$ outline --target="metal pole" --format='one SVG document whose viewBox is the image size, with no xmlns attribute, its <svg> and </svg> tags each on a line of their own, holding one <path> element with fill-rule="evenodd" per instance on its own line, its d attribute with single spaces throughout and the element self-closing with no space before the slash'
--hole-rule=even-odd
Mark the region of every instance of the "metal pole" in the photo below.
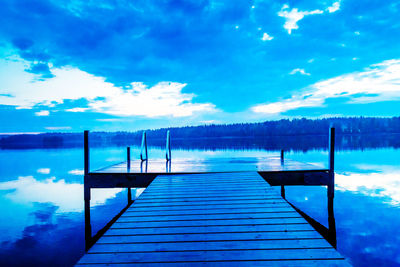
<svg viewBox="0 0 400 267">
<path fill-rule="evenodd" d="M 167 161 L 171 161 L 171 147 L 170 136 L 170 132 L 168 129 L 167 133 L 166 144 L 166 159 Z"/>
<path fill-rule="evenodd" d="M 146 160 L 148 159 L 147 142 L 147 138 L 146 133 L 144 130 L 142 137 L 141 150 L 140 157 L 142 161 Z M 143 150 L 145 150 L 145 157 L 143 157 Z"/>
</svg>

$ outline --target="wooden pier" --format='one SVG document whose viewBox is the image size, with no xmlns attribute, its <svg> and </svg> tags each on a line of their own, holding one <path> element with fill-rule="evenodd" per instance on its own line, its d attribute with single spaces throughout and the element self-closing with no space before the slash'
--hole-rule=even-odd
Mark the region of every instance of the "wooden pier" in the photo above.
<svg viewBox="0 0 400 267">
<path fill-rule="evenodd" d="M 330 169 L 312 169 L 309 164 L 287 161 L 283 161 L 283 152 L 280 158 L 249 160 L 238 160 L 232 163 L 235 167 L 232 172 L 225 170 L 219 161 L 218 167 L 190 162 L 178 162 L 171 167 L 171 153 L 167 162 L 147 162 L 147 154 L 145 161 L 149 166 L 143 171 L 143 161 L 129 161 L 93 172 L 89 171 L 89 153 L 87 148 L 85 155 L 85 208 L 87 252 L 76 265 L 93 265 L 208 265 L 233 266 L 237 265 L 256 266 L 347 266 L 348 263 L 325 238 L 310 225 L 310 221 L 305 219 L 284 197 L 284 185 L 326 185 L 328 189 L 328 209 L 333 212 L 333 170 L 333 148 L 335 142 L 331 142 Z M 92 237 L 90 222 L 90 189 L 105 187 L 146 188 L 139 198 L 132 203 L 130 189 L 128 193 L 128 205 L 101 233 Z M 274 185 L 282 185 L 281 195 L 267 181 Z M 88 148 L 87 132 L 85 138 L 85 147 Z"/>
</svg>

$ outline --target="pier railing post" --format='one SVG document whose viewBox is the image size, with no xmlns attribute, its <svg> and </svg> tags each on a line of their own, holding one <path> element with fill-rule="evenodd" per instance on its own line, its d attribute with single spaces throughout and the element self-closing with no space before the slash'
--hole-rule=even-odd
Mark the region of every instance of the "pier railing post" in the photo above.
<svg viewBox="0 0 400 267">
<path fill-rule="evenodd" d="M 90 208 L 91 192 L 89 180 L 90 165 L 89 164 L 89 131 L 84 131 L 84 202 L 85 224 L 85 247 L 86 251 L 90 248 L 92 240 L 92 231 L 90 215 Z"/>
<path fill-rule="evenodd" d="M 335 128 L 331 127 L 330 129 L 329 142 L 329 173 L 328 192 L 328 199 L 331 198 L 333 199 L 334 195 L 334 188 L 335 184 L 334 179 L 334 167 L 335 143 Z"/>
<path fill-rule="evenodd" d="M 147 139 L 146 132 L 144 131 L 142 136 L 141 151 L 140 155 L 141 161 L 143 161 L 148 160 L 148 156 L 147 143 Z M 145 157 L 143 154 L 144 151 Z"/>
<path fill-rule="evenodd" d="M 90 170 L 89 159 L 89 131 L 85 130 L 84 133 L 84 173 L 85 175 L 89 174 Z"/>
<path fill-rule="evenodd" d="M 170 136 L 170 132 L 168 129 L 167 133 L 166 142 L 166 158 L 167 162 L 170 161 L 171 161 L 171 145 Z"/>
<path fill-rule="evenodd" d="M 129 173 L 130 171 L 131 164 L 131 160 L 130 153 L 131 155 L 130 151 L 130 148 L 128 145 L 127 150 L 127 169 Z"/>
<path fill-rule="evenodd" d="M 128 145 L 127 150 L 127 172 L 130 172 L 131 161 L 130 148 Z M 129 187 L 127 189 L 127 193 L 128 203 L 129 205 L 132 201 L 132 197 L 131 188 Z"/>
<path fill-rule="evenodd" d="M 280 156 L 281 166 L 285 165 L 284 164 L 284 150 L 281 150 Z M 284 199 L 285 197 L 285 189 L 284 185 L 281 185 L 281 195 Z"/>
</svg>

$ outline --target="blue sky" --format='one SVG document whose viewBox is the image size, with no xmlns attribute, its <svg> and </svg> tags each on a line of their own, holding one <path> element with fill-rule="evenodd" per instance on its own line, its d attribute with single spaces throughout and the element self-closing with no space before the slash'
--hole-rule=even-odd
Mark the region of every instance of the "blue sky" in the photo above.
<svg viewBox="0 0 400 267">
<path fill-rule="evenodd" d="M 400 116 L 400 2 L 387 0 L 261 1 L 180 0 L 170 1 L 127 1 L 107 0 L 103 1 L 79 0 L 60 1 L 52 0 L 20 1 L 4 0 L 0 4 L 0 115 L 2 119 L 0 133 L 97 130 L 128 130 L 213 123 L 248 122 L 303 117 L 314 118 L 334 116 Z"/>
</svg>

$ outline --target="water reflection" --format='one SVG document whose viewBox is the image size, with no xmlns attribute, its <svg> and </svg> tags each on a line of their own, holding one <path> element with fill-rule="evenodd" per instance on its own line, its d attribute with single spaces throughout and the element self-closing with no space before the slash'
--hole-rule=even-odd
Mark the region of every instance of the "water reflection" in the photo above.
<svg viewBox="0 0 400 267">
<path fill-rule="evenodd" d="M 380 197 L 384 203 L 388 203 L 395 206 L 399 206 L 400 202 L 400 168 L 396 173 L 392 170 L 387 172 L 381 173 L 374 172 L 368 173 L 349 173 L 337 174 L 336 177 L 337 181 L 336 190 L 345 191 L 349 191 L 353 192 L 357 194 L 361 194 L 372 197 Z"/>
<path fill-rule="evenodd" d="M 0 182 L 0 189 L 7 192 L 2 196 L 16 203 L 28 205 L 35 203 L 50 203 L 58 207 L 58 212 L 62 213 L 71 212 L 82 212 L 83 210 L 82 200 L 83 192 L 83 184 L 73 183 L 66 183 L 65 179 L 57 180 L 53 177 L 43 180 L 38 180 L 31 176 L 24 177 L 20 177 L 16 180 L 12 180 L 7 182 Z M 92 196 L 91 206 L 103 205 L 107 199 L 113 198 L 124 189 L 113 188 L 115 189 L 99 190 L 95 190 Z"/>
<path fill-rule="evenodd" d="M 83 186 L 82 165 L 82 149 L 59 149 L 57 150 L 0 150 L 0 209 L 2 210 L 1 229 L 7 229 L 0 232 L 0 263 L 6 266 L 20 265 L 25 266 L 72 266 L 84 252 Z M 337 152 L 336 171 L 335 213 L 338 250 L 356 266 L 400 266 L 400 248 L 400 200 L 399 193 L 400 183 L 400 149 L 386 148 L 370 150 L 346 150 Z M 325 227 L 329 228 L 329 218 L 326 201 L 326 187 L 286 187 L 286 197 L 291 203 Z M 94 229 L 101 229 L 126 203 L 126 191 L 97 189 L 92 191 L 92 224 Z M 280 150 L 269 151 L 248 146 L 241 150 L 176 150 L 172 152 L 174 158 L 183 157 L 202 159 L 252 157 L 279 156 Z M 110 163 L 125 161 L 126 155 L 125 148 L 112 147 L 92 150 L 92 165 L 94 169 L 104 167 L 106 159 Z M 327 153 L 319 150 L 309 150 L 305 153 L 286 152 L 284 158 L 326 165 Z M 151 158 L 165 158 L 165 150 L 150 148 Z M 138 158 L 139 148 L 132 148 L 132 156 Z M 50 169 L 48 174 L 38 172 L 38 169 Z M 140 194 L 135 191 L 134 196 Z"/>
</svg>

